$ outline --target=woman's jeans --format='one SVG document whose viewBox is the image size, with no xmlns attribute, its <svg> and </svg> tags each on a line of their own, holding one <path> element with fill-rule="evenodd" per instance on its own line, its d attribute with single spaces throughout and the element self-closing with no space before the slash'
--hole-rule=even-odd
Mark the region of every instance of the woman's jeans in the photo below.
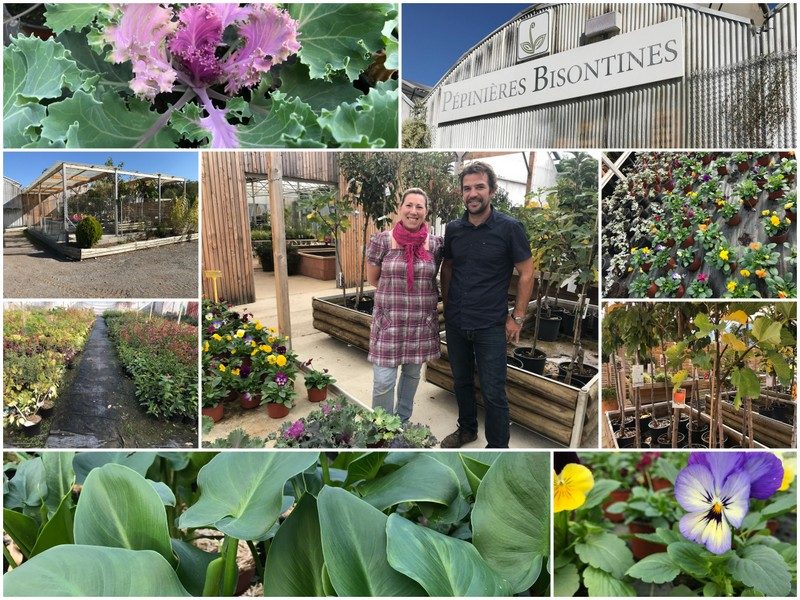
<svg viewBox="0 0 800 600">
<path fill-rule="evenodd" d="M 421 364 L 404 364 L 399 367 L 385 367 L 373 365 L 374 382 L 372 408 L 382 407 L 390 414 L 397 414 L 405 424 L 410 418 L 412 413 L 414 396 L 420 380 Z M 397 385 L 397 376 L 398 368 L 402 370 Z M 397 400 L 395 405 L 395 387 L 397 387 Z"/>
<path fill-rule="evenodd" d="M 464 330 L 446 323 L 446 336 L 448 355 L 454 381 L 454 390 L 459 410 L 458 426 L 463 431 L 477 434 L 478 426 L 475 394 L 474 375 L 477 368 L 485 410 L 485 433 L 488 448 L 507 448 L 510 436 L 508 399 L 506 393 L 506 380 L 507 368 L 506 353 L 507 341 L 504 324 L 481 329 Z"/>
</svg>

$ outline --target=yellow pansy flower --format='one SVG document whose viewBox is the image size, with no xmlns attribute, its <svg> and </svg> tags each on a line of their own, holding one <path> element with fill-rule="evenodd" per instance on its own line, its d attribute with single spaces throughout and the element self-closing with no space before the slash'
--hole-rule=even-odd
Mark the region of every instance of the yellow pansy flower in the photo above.
<svg viewBox="0 0 800 600">
<path fill-rule="evenodd" d="M 255 321 L 254 327 L 256 331 L 259 331 L 263 329 L 263 325 L 262 325 L 259 320 Z"/>
<path fill-rule="evenodd" d="M 727 288 L 730 293 L 734 292 L 737 286 L 737 282 L 735 281 L 729 281 L 726 285 Z"/>
<path fill-rule="evenodd" d="M 237 330 L 236 334 L 235 334 L 237 338 L 241 338 L 240 339 L 244 337 L 245 333 L 244 329 L 241 329 Z"/>
<path fill-rule="evenodd" d="M 276 361 L 276 359 L 275 355 L 272 355 L 272 354 L 268 356 L 267 360 L 270 365 L 274 365 Z"/>
<path fill-rule="evenodd" d="M 222 340 L 222 338 L 219 334 L 215 333 L 212 335 L 212 339 L 218 341 Z"/>
<path fill-rule="evenodd" d="M 750 277 L 751 273 L 749 270 L 745 269 L 741 269 L 740 272 L 741 276 L 745 278 L 746 278 Z"/>
<path fill-rule="evenodd" d="M 235 368 L 231 369 L 231 374 L 235 376 L 239 376 L 240 374 L 240 369 L 238 368 Z"/>
<path fill-rule="evenodd" d="M 227 341 L 232 341 L 232 339 L 233 339 L 231 335 L 226 335 L 225 338 Z"/>
<path fill-rule="evenodd" d="M 203 352 L 208 352 L 209 350 L 209 342 L 207 341 L 205 341 L 203 347 Z"/>
<path fill-rule="evenodd" d="M 276 340 L 277 339 L 273 336 L 269 336 L 267 341 L 271 344 L 275 342 Z"/>
<path fill-rule="evenodd" d="M 787 491 L 794 479 L 796 474 L 796 457 L 784 457 L 782 452 L 775 452 L 774 454 L 781 460 L 783 467 L 783 476 L 781 485 L 778 489 L 778 491 Z"/>
<path fill-rule="evenodd" d="M 276 364 L 280 367 L 286 366 L 287 362 L 286 356 L 282 355 L 278 355 L 276 359 Z"/>
<path fill-rule="evenodd" d="M 268 332 L 272 334 L 276 333 L 276 329 L 272 327 L 269 327 L 268 330 Z"/>
<path fill-rule="evenodd" d="M 761 211 L 762 216 L 766 216 L 770 214 L 770 211 L 767 209 L 763 210 Z"/>
<path fill-rule="evenodd" d="M 781 222 L 780 218 L 777 215 L 773 214 L 770 219 L 770 223 L 774 226 L 779 226 Z"/>
<path fill-rule="evenodd" d="M 722 248 L 719 253 L 719 258 L 723 260 L 728 260 L 729 256 L 729 250 Z"/>
<path fill-rule="evenodd" d="M 258 352 L 259 350 L 258 348 L 254 348 L 252 352 L 251 351 L 251 356 L 255 356 Z"/>
<path fill-rule="evenodd" d="M 224 364 L 219 364 L 219 367 L 218 367 L 221 372 L 225 372 L 226 370 L 226 368 Z"/>
<path fill-rule="evenodd" d="M 262 352 L 268 353 L 272 352 L 272 347 L 268 345 L 261 345 L 259 347 Z"/>
<path fill-rule="evenodd" d="M 553 488 L 554 492 L 553 505 L 554 512 L 569 511 L 576 509 L 583 505 L 586 500 L 586 495 L 594 485 L 593 475 L 588 468 L 579 464 L 571 463 L 566 465 L 560 473 L 553 472 Z"/>
</svg>

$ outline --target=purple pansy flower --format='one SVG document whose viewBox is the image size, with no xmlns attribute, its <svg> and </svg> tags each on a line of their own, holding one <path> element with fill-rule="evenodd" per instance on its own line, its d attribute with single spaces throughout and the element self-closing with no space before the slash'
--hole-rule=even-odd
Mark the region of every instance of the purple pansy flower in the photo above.
<svg viewBox="0 0 800 600">
<path fill-rule="evenodd" d="M 275 350 L 276 353 L 279 354 L 285 354 L 287 350 L 286 346 L 277 346 Z"/>
<path fill-rule="evenodd" d="M 276 373 L 273 379 L 278 386 L 285 386 L 288 382 L 288 376 L 284 372 L 280 371 Z"/>
<path fill-rule="evenodd" d="M 783 470 L 780 460 L 768 453 L 734 453 L 700 452 L 691 454 L 687 466 L 678 474 L 675 484 L 675 495 L 678 502 L 688 513 L 681 518 L 679 525 L 681 533 L 688 539 L 704 545 L 708 550 L 716 554 L 722 554 L 731 549 L 732 527 L 739 527 L 749 511 L 749 498 L 766 498 L 776 491 L 782 480 Z"/>
</svg>

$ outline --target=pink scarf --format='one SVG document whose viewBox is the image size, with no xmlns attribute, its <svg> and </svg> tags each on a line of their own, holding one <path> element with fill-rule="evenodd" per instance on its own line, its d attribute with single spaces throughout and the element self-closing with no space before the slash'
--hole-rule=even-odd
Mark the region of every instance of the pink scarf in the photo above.
<svg viewBox="0 0 800 600">
<path fill-rule="evenodd" d="M 427 224 L 423 223 L 418 231 L 414 232 L 408 231 L 399 220 L 392 230 L 392 236 L 397 243 L 404 249 L 406 265 L 407 286 L 409 292 L 413 290 L 414 276 L 414 261 L 415 257 L 423 261 L 428 261 L 432 260 L 432 255 L 423 247 L 428 237 L 428 228 Z"/>
</svg>

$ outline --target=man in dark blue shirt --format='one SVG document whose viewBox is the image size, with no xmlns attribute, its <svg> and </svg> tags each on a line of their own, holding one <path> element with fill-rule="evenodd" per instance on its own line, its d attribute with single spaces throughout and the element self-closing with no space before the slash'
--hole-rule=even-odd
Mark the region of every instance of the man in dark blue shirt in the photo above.
<svg viewBox="0 0 800 600">
<path fill-rule="evenodd" d="M 506 351 L 508 341 L 518 342 L 533 287 L 533 266 L 529 244 L 523 225 L 517 220 L 493 209 L 490 199 L 497 189 L 496 176 L 490 165 L 482 162 L 472 162 L 460 174 L 461 189 L 466 211 L 462 217 L 448 224 L 445 231 L 444 254 L 441 276 L 448 354 L 454 380 L 454 389 L 459 408 L 458 430 L 441 440 L 441 448 L 457 448 L 477 439 L 478 426 L 474 382 L 474 375 L 476 366 L 483 396 L 486 419 L 485 427 L 487 447 L 507 448 L 509 440 L 509 414 L 506 390 Z M 507 294 L 514 267 L 519 273 L 515 308 L 508 313 Z"/>
</svg>

